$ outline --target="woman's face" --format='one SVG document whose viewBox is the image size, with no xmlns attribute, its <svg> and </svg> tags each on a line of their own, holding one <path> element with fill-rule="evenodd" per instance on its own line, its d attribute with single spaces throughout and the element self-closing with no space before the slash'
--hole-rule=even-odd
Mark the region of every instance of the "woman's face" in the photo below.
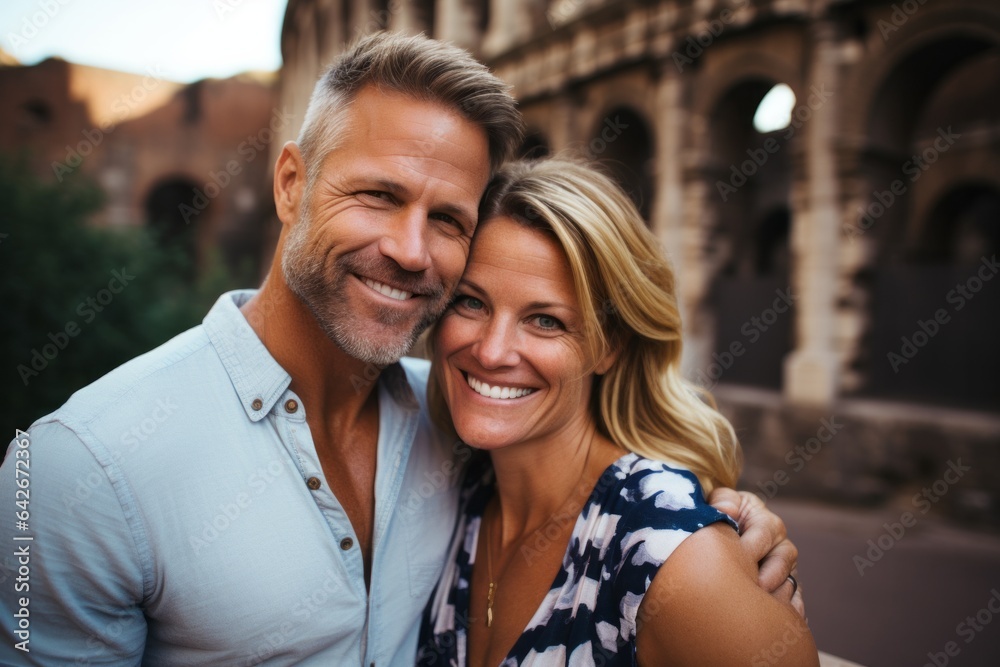
<svg viewBox="0 0 1000 667">
<path fill-rule="evenodd" d="M 590 425 L 589 402 L 595 367 L 587 351 L 583 319 L 564 252 L 553 237 L 501 216 L 482 223 L 477 231 L 467 268 L 459 285 L 455 303 L 445 313 L 436 331 L 434 365 L 458 435 L 469 445 L 490 450 L 521 443 L 577 434 Z"/>
</svg>

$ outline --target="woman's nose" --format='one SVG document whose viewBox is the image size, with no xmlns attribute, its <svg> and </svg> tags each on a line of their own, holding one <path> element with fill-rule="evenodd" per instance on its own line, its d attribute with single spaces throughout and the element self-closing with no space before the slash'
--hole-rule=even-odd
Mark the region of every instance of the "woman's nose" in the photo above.
<svg viewBox="0 0 1000 667">
<path fill-rule="evenodd" d="M 518 334 L 515 324 L 498 318 L 492 318 L 486 324 L 479 339 L 473 347 L 472 352 L 474 357 L 484 369 L 492 369 L 513 366 L 519 362 L 518 343 Z"/>
</svg>

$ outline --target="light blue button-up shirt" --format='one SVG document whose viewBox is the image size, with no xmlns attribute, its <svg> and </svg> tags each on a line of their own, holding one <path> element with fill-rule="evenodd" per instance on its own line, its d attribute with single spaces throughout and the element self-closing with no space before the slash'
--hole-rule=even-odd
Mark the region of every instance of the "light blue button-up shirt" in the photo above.
<svg viewBox="0 0 1000 667">
<path fill-rule="evenodd" d="M 238 309 L 254 293 L 243 291 L 224 294 L 199 326 L 119 368 L 76 394 L 60 409 L 32 425 L 27 437 L 12 442 L 0 472 L 0 622 L 4 631 L 0 659 L 3 664 L 108 665 L 413 665 L 421 613 L 442 569 L 456 513 L 458 468 L 470 452 L 432 428 L 424 405 L 428 363 L 410 359 L 386 369 L 378 381 L 379 418 L 371 590 L 366 593 L 361 552 L 344 508 L 331 492 L 314 447 L 302 402 L 289 388 L 291 378 L 268 353 Z M 28 479 L 27 521 L 19 526 L 18 479 Z M 371 378 L 351 378 L 360 390 Z"/>
</svg>

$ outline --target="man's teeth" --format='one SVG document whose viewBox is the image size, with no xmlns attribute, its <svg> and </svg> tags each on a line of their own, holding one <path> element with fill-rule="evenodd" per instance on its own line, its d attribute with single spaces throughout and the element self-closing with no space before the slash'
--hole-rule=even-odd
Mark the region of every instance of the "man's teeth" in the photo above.
<svg viewBox="0 0 1000 667">
<path fill-rule="evenodd" d="M 473 377 L 468 375 L 467 380 L 470 387 L 478 393 L 486 397 L 504 399 L 518 398 L 526 395 L 532 393 L 535 389 L 525 388 L 519 388 L 496 386 L 492 386 Z"/>
<path fill-rule="evenodd" d="M 400 290 L 384 284 L 365 278 L 364 283 L 372 289 L 384 295 L 397 300 L 403 301 L 412 297 L 413 293 Z"/>
</svg>

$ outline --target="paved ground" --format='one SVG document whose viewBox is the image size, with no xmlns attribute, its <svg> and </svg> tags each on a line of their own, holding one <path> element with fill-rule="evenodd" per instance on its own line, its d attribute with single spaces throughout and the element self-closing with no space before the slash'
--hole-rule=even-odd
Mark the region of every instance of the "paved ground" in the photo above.
<svg viewBox="0 0 1000 667">
<path fill-rule="evenodd" d="M 903 509 L 871 511 L 833 509 L 824 505 L 776 499 L 767 504 L 786 520 L 791 536 L 800 549 L 800 580 L 806 594 L 807 616 L 820 650 L 871 667 L 1000 667 L 1000 537 L 955 529 L 933 518 L 922 516 L 909 528 L 900 522 Z M 882 551 L 872 549 L 871 541 Z"/>
</svg>

